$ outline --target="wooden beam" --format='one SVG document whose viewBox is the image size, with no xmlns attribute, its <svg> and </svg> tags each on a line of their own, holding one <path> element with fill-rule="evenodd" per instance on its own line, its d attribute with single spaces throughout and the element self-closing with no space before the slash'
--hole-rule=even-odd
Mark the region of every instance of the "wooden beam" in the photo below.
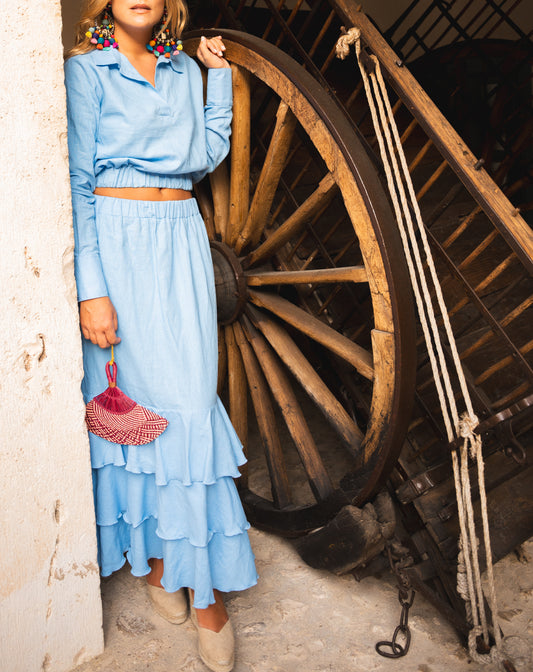
<svg viewBox="0 0 533 672">
<path fill-rule="evenodd" d="M 369 47 L 379 60 L 383 73 L 402 100 L 427 134 L 433 141 L 438 150 L 529 272 L 533 274 L 533 231 L 484 169 L 479 167 L 478 159 L 439 110 L 435 104 L 387 43 L 365 14 L 356 10 L 351 0 L 332 0 L 338 9 L 340 17 L 347 27 L 355 26 L 360 30 L 363 43 Z"/>
</svg>

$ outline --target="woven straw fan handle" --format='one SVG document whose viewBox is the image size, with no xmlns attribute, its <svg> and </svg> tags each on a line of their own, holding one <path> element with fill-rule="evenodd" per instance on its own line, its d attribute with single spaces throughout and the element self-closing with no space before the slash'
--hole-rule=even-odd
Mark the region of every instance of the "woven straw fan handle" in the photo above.
<svg viewBox="0 0 533 672">
<path fill-rule="evenodd" d="M 113 361 L 108 361 L 105 368 L 108 381 L 110 387 L 116 387 L 117 373 L 117 364 Z"/>
</svg>

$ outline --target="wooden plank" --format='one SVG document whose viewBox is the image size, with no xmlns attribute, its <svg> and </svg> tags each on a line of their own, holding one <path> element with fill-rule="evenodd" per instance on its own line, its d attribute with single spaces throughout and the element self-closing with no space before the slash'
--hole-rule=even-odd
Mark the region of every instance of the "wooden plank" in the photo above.
<svg viewBox="0 0 533 672">
<path fill-rule="evenodd" d="M 533 304 L 533 295 L 530 295 L 502 319 L 498 321 L 503 328 L 510 324 L 513 320 L 517 318 Z M 472 354 L 494 337 L 494 332 L 490 329 L 465 350 L 461 352 L 461 360 Z"/>
<path fill-rule="evenodd" d="M 362 40 L 378 58 L 384 75 L 424 130 L 433 141 L 438 150 L 529 272 L 533 274 L 533 232 L 514 206 L 497 186 L 485 170 L 479 167 L 477 159 L 417 81 L 403 64 L 368 18 L 362 12 L 357 12 L 351 0 L 332 0 L 346 26 L 356 26 L 361 32 Z"/>
<path fill-rule="evenodd" d="M 314 340 L 320 343 L 356 368 L 359 373 L 370 380 L 374 379 L 374 369 L 372 361 L 372 354 L 367 351 L 310 314 L 279 296 L 254 290 L 249 290 L 250 299 L 256 305 L 270 311 Z"/>
<path fill-rule="evenodd" d="M 336 15 L 334 8 L 330 12 L 326 20 L 323 24 L 319 32 L 315 37 L 313 43 L 310 48 L 308 52 L 309 56 L 312 58 L 316 51 L 319 46 L 323 46 L 323 39 Z"/>
<path fill-rule="evenodd" d="M 474 381 L 475 385 L 480 385 L 496 373 L 509 366 L 516 360 L 512 355 L 507 355 L 484 370 Z M 531 340 L 519 348 L 519 352 L 524 355 L 530 352 L 533 348 L 533 340 Z"/>
<path fill-rule="evenodd" d="M 447 161 L 442 161 L 438 168 L 434 172 L 430 177 L 424 184 L 416 194 L 416 199 L 419 203 L 423 197 L 429 190 L 437 181 L 439 177 L 443 174 L 448 165 Z"/>
<path fill-rule="evenodd" d="M 249 286 L 254 286 L 292 284 L 319 284 L 348 282 L 363 283 L 368 281 L 366 270 L 363 266 L 351 266 L 326 269 L 307 270 L 297 271 L 261 272 L 254 272 L 245 273 L 246 281 Z"/>
<path fill-rule="evenodd" d="M 492 230 L 485 238 L 485 239 L 472 250 L 465 259 L 458 264 L 457 268 L 462 271 L 472 264 L 486 249 L 498 236 L 498 232 L 496 230 Z M 493 266 L 494 262 L 494 257 L 487 263 Z"/>
<path fill-rule="evenodd" d="M 248 319 L 243 319 L 243 328 L 251 344 L 275 399 L 281 411 L 290 434 L 293 440 L 307 475 L 311 489 L 317 501 L 325 500 L 333 493 L 334 488 L 322 460 L 296 397 L 289 381 L 272 349 L 261 334 L 253 326 Z"/>
<path fill-rule="evenodd" d="M 236 321 L 232 326 L 237 344 L 241 353 L 260 433 L 265 451 L 266 459 L 271 482 L 274 505 L 279 509 L 283 508 L 291 504 L 291 493 L 282 449 L 277 429 L 276 419 L 269 394 L 268 387 L 253 351 L 244 334 L 240 324 Z"/>
<path fill-rule="evenodd" d="M 287 104 L 281 101 L 277 111 L 275 127 L 269 145 L 245 224 L 238 236 L 235 245 L 235 249 L 237 256 L 249 244 L 256 246 L 267 223 L 274 196 L 286 161 L 291 141 L 297 121 Z"/>
<path fill-rule="evenodd" d="M 288 334 L 284 329 L 258 311 L 248 306 L 247 312 L 256 326 L 260 329 L 284 363 L 306 391 L 309 396 L 323 413 L 326 419 L 332 426 L 349 449 L 355 454 L 363 439 L 363 434 L 341 404 L 331 392 Z"/>
</svg>

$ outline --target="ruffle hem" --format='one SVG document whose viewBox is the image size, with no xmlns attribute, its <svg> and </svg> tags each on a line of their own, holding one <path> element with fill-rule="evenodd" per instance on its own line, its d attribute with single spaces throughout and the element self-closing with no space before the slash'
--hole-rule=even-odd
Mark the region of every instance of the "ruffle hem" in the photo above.
<svg viewBox="0 0 533 672">
<path fill-rule="evenodd" d="M 144 576 L 150 572 L 148 558 L 164 558 L 163 586 L 169 593 L 188 586 L 195 591 L 195 608 L 205 608 L 214 602 L 213 588 L 224 592 L 245 590 L 258 582 L 254 559 L 247 533 L 249 527 L 233 479 L 239 476 L 238 467 L 246 462 L 240 443 L 222 404 L 218 398 L 214 407 L 202 410 L 184 411 L 164 411 L 170 425 L 154 442 L 141 446 L 126 446 L 113 443 L 89 433 L 90 439 L 100 567 L 104 577 L 123 567 L 127 558 L 134 576 Z"/>
</svg>

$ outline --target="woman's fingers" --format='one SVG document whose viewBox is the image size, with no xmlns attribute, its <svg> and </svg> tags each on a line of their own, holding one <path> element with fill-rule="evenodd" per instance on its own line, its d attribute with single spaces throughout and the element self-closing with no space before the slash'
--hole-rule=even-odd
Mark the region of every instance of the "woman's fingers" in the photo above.
<svg viewBox="0 0 533 672">
<path fill-rule="evenodd" d="M 226 48 L 222 40 L 221 36 L 214 37 L 209 39 L 202 36 L 200 44 L 200 47 L 203 47 L 208 50 L 212 53 L 222 58 L 224 52 Z"/>
<path fill-rule="evenodd" d="M 208 39 L 204 36 L 202 36 L 197 51 L 197 56 L 202 63 L 208 68 L 229 67 L 229 65 L 223 56 L 226 49 L 221 36 L 214 37 Z"/>
<path fill-rule="evenodd" d="M 214 38 L 206 39 L 206 45 L 209 50 L 220 57 L 222 57 L 225 50 L 226 49 L 221 36 L 218 36 Z"/>
<path fill-rule="evenodd" d="M 104 336 L 106 340 L 108 345 L 102 347 L 108 347 L 111 345 L 115 345 L 119 343 L 121 339 L 116 335 L 116 328 L 112 328 L 110 329 L 109 329 L 104 332 Z"/>
<path fill-rule="evenodd" d="M 105 331 L 95 331 L 91 332 L 88 338 L 92 343 L 104 349 L 116 344 L 120 343 L 121 339 L 116 335 L 116 331 L 114 329 L 110 329 Z"/>
<path fill-rule="evenodd" d="M 109 344 L 105 334 L 100 332 L 96 336 L 96 343 L 99 347 L 103 349 L 107 348 L 111 344 Z"/>
</svg>

